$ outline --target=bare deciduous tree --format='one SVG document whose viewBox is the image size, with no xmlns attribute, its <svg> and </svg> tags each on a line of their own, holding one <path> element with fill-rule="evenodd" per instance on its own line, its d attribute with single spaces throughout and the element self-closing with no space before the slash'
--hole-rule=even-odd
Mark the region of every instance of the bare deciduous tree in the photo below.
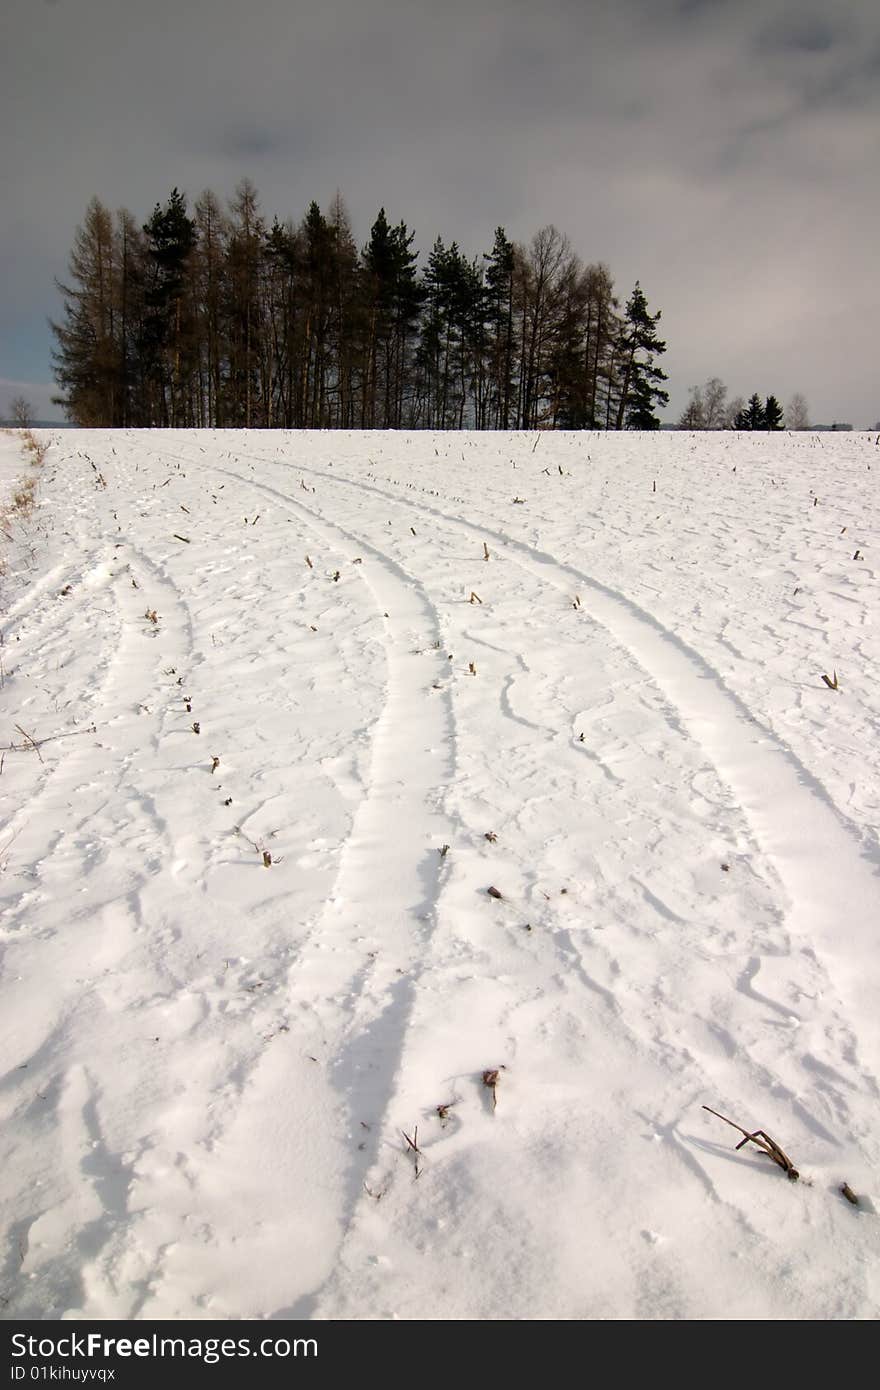
<svg viewBox="0 0 880 1390">
<path fill-rule="evenodd" d="M 787 429 L 798 431 L 810 429 L 808 402 L 801 393 L 795 393 L 787 405 L 785 413 L 785 425 Z"/>
<path fill-rule="evenodd" d="M 725 428 L 727 387 L 718 377 L 713 377 L 707 381 L 703 391 L 704 409 L 704 428 L 708 430 L 717 430 Z"/>
<path fill-rule="evenodd" d="M 741 395 L 733 398 L 727 405 L 725 411 L 723 428 L 732 430 L 738 428 L 736 423 L 737 417 L 743 413 L 746 407 L 745 399 Z"/>
<path fill-rule="evenodd" d="M 18 395 L 11 400 L 9 404 L 8 416 L 12 424 L 16 427 L 24 429 L 30 428 L 34 422 L 33 410 L 29 401 L 22 395 Z"/>
</svg>

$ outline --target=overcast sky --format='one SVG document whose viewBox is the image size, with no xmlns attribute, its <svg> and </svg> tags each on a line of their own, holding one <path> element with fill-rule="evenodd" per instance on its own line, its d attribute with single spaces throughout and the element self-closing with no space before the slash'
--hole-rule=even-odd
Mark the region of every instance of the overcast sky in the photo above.
<svg viewBox="0 0 880 1390">
<path fill-rule="evenodd" d="M 490 249 L 496 225 L 523 242 L 548 222 L 560 228 L 585 260 L 608 262 L 623 299 L 639 277 L 652 309 L 661 309 L 673 420 L 685 404 L 689 386 L 717 373 L 735 394 L 806 394 L 813 421 L 845 420 L 864 428 L 880 418 L 880 5 L 867 0 L 435 0 L 13 0 L 5 0 L 0 91 L 0 415 L 11 395 L 23 390 L 41 415 L 52 416 L 49 317 L 61 309 L 52 277 L 63 277 L 74 233 L 93 194 L 112 208 L 127 206 L 141 222 L 176 184 L 192 199 L 206 186 L 228 199 L 244 175 L 257 185 L 265 214 L 300 219 L 312 198 L 325 208 L 339 188 L 361 245 L 380 207 L 415 231 L 423 262 L 437 234 L 471 254 Z"/>
</svg>

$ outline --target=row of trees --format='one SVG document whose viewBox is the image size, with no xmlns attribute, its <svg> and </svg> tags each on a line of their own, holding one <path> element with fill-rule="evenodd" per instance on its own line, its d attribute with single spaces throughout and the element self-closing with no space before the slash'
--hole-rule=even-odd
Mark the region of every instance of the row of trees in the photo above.
<svg viewBox="0 0 880 1390">
<path fill-rule="evenodd" d="M 776 396 L 770 395 L 764 400 L 755 392 L 747 402 L 740 396 L 728 400 L 726 385 L 718 377 L 713 377 L 702 386 L 691 387 L 688 403 L 678 421 L 678 428 L 684 430 L 779 430 L 785 428 L 792 430 L 806 430 L 810 428 L 807 402 L 802 394 L 795 393 L 784 412 Z"/>
<path fill-rule="evenodd" d="M 606 265 L 584 264 L 558 229 L 545 226 L 527 246 L 510 241 L 499 227 L 491 251 L 472 260 L 438 237 L 421 272 L 411 230 L 379 213 L 366 244 L 359 252 L 340 196 L 325 214 L 313 201 L 300 224 L 264 220 L 255 187 L 245 180 L 225 211 L 211 191 L 200 195 L 191 213 L 177 189 L 142 227 L 126 209 L 113 214 L 94 198 L 76 235 L 55 338 L 54 368 L 67 416 L 77 424 L 95 426 L 422 428 L 657 428 L 656 409 L 668 401 L 657 359 L 667 346 L 656 334 L 661 312 L 651 313 L 638 282 L 622 310 Z"/>
</svg>

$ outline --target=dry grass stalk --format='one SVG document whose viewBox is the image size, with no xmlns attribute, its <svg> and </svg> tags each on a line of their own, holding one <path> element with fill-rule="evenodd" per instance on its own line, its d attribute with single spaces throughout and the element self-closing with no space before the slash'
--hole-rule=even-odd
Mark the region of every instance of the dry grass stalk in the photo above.
<svg viewBox="0 0 880 1390">
<path fill-rule="evenodd" d="M 19 725 L 15 726 L 25 741 L 21 743 L 11 743 L 7 745 L 6 751 L 35 751 L 42 762 L 42 757 L 39 750 L 46 742 L 87 734 L 92 734 L 96 732 L 96 726 L 92 724 L 86 728 L 66 731 L 38 738 L 28 733 Z"/>
<path fill-rule="evenodd" d="M 837 691 L 839 687 L 838 684 L 838 678 L 836 668 L 833 673 L 833 678 L 829 678 L 826 674 L 823 673 L 822 678 L 828 688 Z"/>
<path fill-rule="evenodd" d="M 497 1088 L 499 1081 L 499 1068 L 485 1070 L 482 1075 L 483 1085 L 492 1092 L 493 1112 L 497 1107 Z"/>
<path fill-rule="evenodd" d="M 761 1130 L 750 1132 L 704 1104 L 703 1108 L 743 1134 L 744 1138 L 735 1146 L 737 1151 L 748 1142 L 752 1142 L 770 1157 L 785 1173 L 790 1180 L 795 1181 L 799 1179 L 799 1173 L 791 1161 L 781 1148 L 765 1131 Z"/>
<path fill-rule="evenodd" d="M 414 1175 L 417 1180 L 422 1172 L 419 1160 L 423 1157 L 422 1153 L 418 1146 L 418 1126 L 416 1126 L 412 1138 L 403 1131 L 401 1131 L 408 1147 L 408 1151 L 412 1153 L 414 1164 Z"/>
</svg>

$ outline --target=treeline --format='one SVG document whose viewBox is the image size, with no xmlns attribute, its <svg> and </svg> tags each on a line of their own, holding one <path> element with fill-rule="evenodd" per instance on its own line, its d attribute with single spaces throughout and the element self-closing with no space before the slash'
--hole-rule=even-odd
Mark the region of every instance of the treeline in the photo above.
<svg viewBox="0 0 880 1390">
<path fill-rule="evenodd" d="M 809 411 L 806 399 L 801 393 L 795 393 L 784 412 L 777 398 L 771 394 L 763 401 L 758 393 L 753 393 L 747 403 L 741 395 L 728 401 L 726 385 L 719 377 L 712 377 L 702 386 L 690 387 L 688 403 L 677 422 L 677 429 L 693 431 L 716 430 L 749 430 L 776 431 L 785 428 L 798 431 L 809 429 Z"/>
<path fill-rule="evenodd" d="M 142 227 L 126 209 L 113 214 L 94 198 L 76 235 L 55 334 L 54 371 L 62 393 L 57 399 L 73 422 L 92 427 L 423 428 L 435 429 L 658 428 L 655 410 L 669 400 L 655 358 L 666 350 L 638 282 L 622 309 L 606 265 L 584 264 L 558 229 L 545 226 L 526 247 L 511 241 L 499 227 L 491 251 L 471 259 L 438 237 L 421 271 L 412 231 L 379 212 L 365 247 L 358 249 L 340 196 L 325 214 L 313 201 L 300 224 L 264 220 L 255 188 L 244 180 L 226 210 L 211 191 L 201 194 L 191 211 L 176 188 Z"/>
</svg>

